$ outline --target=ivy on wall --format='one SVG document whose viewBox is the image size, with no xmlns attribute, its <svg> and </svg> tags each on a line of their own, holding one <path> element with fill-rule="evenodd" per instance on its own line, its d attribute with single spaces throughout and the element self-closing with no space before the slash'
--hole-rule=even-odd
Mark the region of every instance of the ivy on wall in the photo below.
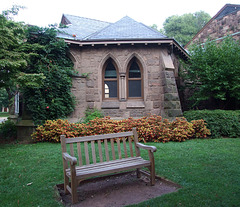
<svg viewBox="0 0 240 207">
<path fill-rule="evenodd" d="M 25 52 L 33 53 L 28 62 L 28 66 L 26 70 L 27 73 L 42 73 L 45 77 L 41 86 L 36 88 L 24 88 L 23 93 L 24 101 L 24 105 L 31 115 L 35 123 L 39 124 L 46 120 L 51 120 L 59 118 L 64 118 L 74 110 L 74 98 L 71 92 L 72 82 L 71 76 L 73 73 L 73 64 L 67 54 L 68 48 L 64 41 L 56 37 L 58 31 L 54 28 L 49 28 L 29 27 L 27 31 L 27 41 L 24 48 Z"/>
</svg>

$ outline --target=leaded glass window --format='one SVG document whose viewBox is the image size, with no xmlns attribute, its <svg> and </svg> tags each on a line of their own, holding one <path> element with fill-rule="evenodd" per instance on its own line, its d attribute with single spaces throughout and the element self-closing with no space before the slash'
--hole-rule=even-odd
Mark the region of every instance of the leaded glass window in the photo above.
<svg viewBox="0 0 240 207">
<path fill-rule="evenodd" d="M 142 75 L 140 67 L 135 57 L 130 63 L 128 74 L 128 97 L 131 98 L 142 98 L 143 94 L 142 93 Z"/>
<path fill-rule="evenodd" d="M 104 98 L 108 99 L 109 98 L 117 98 L 118 96 L 118 76 L 117 71 L 112 59 L 109 59 L 106 63 L 106 64 L 104 72 L 104 78 L 103 76 L 104 82 L 104 87 L 103 85 L 104 91 Z"/>
</svg>

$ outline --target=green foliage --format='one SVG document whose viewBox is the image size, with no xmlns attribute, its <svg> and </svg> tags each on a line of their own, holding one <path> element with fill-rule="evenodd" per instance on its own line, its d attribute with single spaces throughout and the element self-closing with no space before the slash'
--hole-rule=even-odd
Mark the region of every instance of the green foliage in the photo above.
<svg viewBox="0 0 240 207">
<path fill-rule="evenodd" d="M 193 37 L 210 19 L 210 15 L 202 11 L 200 11 L 200 12 L 185 14 L 181 16 L 175 15 L 168 17 L 163 24 L 164 30 L 164 34 L 169 37 L 172 37 L 179 42 L 183 46 L 187 44 Z"/>
<path fill-rule="evenodd" d="M 6 90 L 4 88 L 0 88 L 0 109 L 3 107 L 8 107 L 9 99 L 8 101 L 8 96 Z"/>
<path fill-rule="evenodd" d="M 0 124 L 0 139 L 4 141 L 11 139 L 16 139 L 17 135 L 17 131 L 16 126 L 11 120 L 7 120 Z"/>
<path fill-rule="evenodd" d="M 158 30 L 158 28 L 157 24 L 154 24 L 150 26 L 152 29 Z"/>
<path fill-rule="evenodd" d="M 53 28 L 26 27 L 21 23 L 13 22 L 9 16 L 17 14 L 19 7 L 15 7 L 11 10 L 5 11 L 3 15 L 0 15 L 0 78 L 1 76 L 0 86 L 5 88 L 8 94 L 9 103 L 14 103 L 11 101 L 18 91 L 20 91 L 24 94 L 24 104 L 30 112 L 33 118 L 36 123 L 41 123 L 42 120 L 53 119 L 64 117 L 73 111 L 74 101 L 71 92 L 71 86 L 72 62 L 67 56 L 67 46 L 64 41 L 56 38 L 57 30 Z M 11 114 L 14 110 L 10 106 Z"/>
<path fill-rule="evenodd" d="M 18 5 L 13 5 L 12 8 L 8 9 L 9 10 L 2 11 L 2 15 L 9 20 L 13 19 L 12 18 L 12 16 L 18 15 L 18 13 L 20 9 L 24 9 L 25 7 Z"/>
<path fill-rule="evenodd" d="M 18 83 L 21 88 L 37 88 L 43 85 L 44 84 L 43 80 L 46 78 L 43 73 L 35 74 L 37 73 L 33 74 L 28 74 L 21 72 L 17 75 L 19 76 L 16 78 Z"/>
<path fill-rule="evenodd" d="M 187 87 L 194 90 L 194 95 L 190 98 L 195 101 L 196 106 L 200 101 L 212 99 L 216 100 L 221 103 L 218 107 L 223 109 L 229 105 L 235 99 L 237 102 L 238 108 L 240 103 L 240 42 L 233 39 L 230 37 L 217 44 L 217 42 L 208 40 L 204 45 L 193 45 L 190 51 L 191 60 L 189 59 L 188 63 L 183 65 L 184 70 L 181 74 L 185 82 Z"/>
<path fill-rule="evenodd" d="M 148 142 L 164 142 L 175 141 L 179 142 L 195 138 L 205 138 L 210 135 L 210 131 L 206 127 L 206 123 L 202 120 L 188 122 L 184 119 L 177 118 L 175 121 L 171 122 L 166 119 L 164 120 L 159 116 L 151 116 L 138 119 L 130 118 L 118 121 L 119 120 L 113 120 L 108 117 L 102 118 L 97 118 L 91 121 L 87 124 L 84 123 L 80 124 L 69 123 L 67 120 L 50 120 L 46 121 L 44 125 L 38 126 L 35 133 L 31 134 L 33 139 L 38 142 L 46 141 L 53 142 L 60 142 L 60 135 L 64 134 L 68 137 L 78 137 L 101 134 L 116 133 L 128 131 L 132 130 L 133 127 L 136 127 L 138 133 L 139 141 Z"/>
<path fill-rule="evenodd" d="M 42 81 L 45 77 L 41 74 L 26 74 L 26 70 L 29 61 L 32 56 L 37 55 L 34 50 L 30 52 L 24 50 L 26 43 L 26 26 L 22 23 L 15 22 L 11 20 L 10 15 L 16 15 L 21 7 L 15 6 L 10 10 L 4 11 L 2 15 L 0 15 L 0 69 L 0 88 L 4 87 L 8 95 L 9 103 L 10 113 L 14 113 L 13 107 L 14 107 L 12 99 L 14 98 L 15 94 L 25 87 L 31 87 L 35 88 L 42 84 Z"/>
<path fill-rule="evenodd" d="M 15 82 L 15 78 L 17 77 L 18 72 L 25 68 L 27 66 L 26 55 L 24 52 L 20 52 L 19 49 L 23 43 L 24 37 L 25 39 L 24 25 L 7 19 L 4 15 L 0 15 L 0 69 L 1 67 L 0 74 L 1 79 L 0 83 L 0 87 L 8 87 L 12 86 Z"/>
<path fill-rule="evenodd" d="M 92 120 L 93 120 L 98 117 L 98 118 L 102 118 L 104 117 L 103 113 L 99 110 L 95 108 L 92 109 L 88 108 L 87 108 L 85 112 L 85 116 L 83 120 L 83 123 L 88 123 Z"/>
<path fill-rule="evenodd" d="M 213 137 L 239 137 L 240 135 L 240 111 L 234 111 L 214 110 L 198 110 L 194 111 L 188 111 L 184 112 L 184 117 L 189 121 L 199 119 L 203 119 L 207 123 L 207 127 L 210 129 L 212 138 Z"/>
<path fill-rule="evenodd" d="M 57 29 L 51 28 L 47 28 L 29 27 L 27 33 L 27 41 L 23 50 L 33 54 L 29 60 L 26 71 L 31 74 L 34 73 L 41 74 L 46 79 L 41 79 L 42 85 L 37 88 L 24 88 L 24 95 L 25 103 L 33 118 L 36 123 L 41 123 L 48 119 L 54 119 L 63 118 L 73 111 L 74 105 L 74 99 L 71 92 L 72 80 L 71 76 L 73 72 L 73 66 L 71 61 L 67 55 L 68 48 L 64 41 L 56 38 Z"/>
</svg>

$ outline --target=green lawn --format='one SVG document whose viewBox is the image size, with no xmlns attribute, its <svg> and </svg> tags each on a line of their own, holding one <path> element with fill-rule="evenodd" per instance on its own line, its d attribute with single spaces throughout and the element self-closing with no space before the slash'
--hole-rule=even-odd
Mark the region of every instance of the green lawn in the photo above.
<svg viewBox="0 0 240 207">
<path fill-rule="evenodd" d="M 158 150 L 155 154 L 156 170 L 157 174 L 167 178 L 181 185 L 183 188 L 177 192 L 165 195 L 142 203 L 135 206 L 167 206 L 171 207 L 176 206 L 197 206 L 236 207 L 240 205 L 240 139 L 209 139 L 207 140 L 192 140 L 180 143 L 149 143 L 156 146 Z M 1 152 L 0 159 L 1 166 L 0 175 L 0 196 L 1 206 L 62 206 L 56 200 L 56 194 L 54 190 L 55 185 L 63 182 L 62 170 L 61 149 L 60 144 L 46 143 L 40 143 L 25 145 L 21 144 L 11 145 L 0 145 Z M 147 154 L 142 155 L 147 157 Z"/>
<path fill-rule="evenodd" d="M 0 112 L 0 117 L 8 117 L 9 115 L 9 113 L 7 112 Z"/>
</svg>

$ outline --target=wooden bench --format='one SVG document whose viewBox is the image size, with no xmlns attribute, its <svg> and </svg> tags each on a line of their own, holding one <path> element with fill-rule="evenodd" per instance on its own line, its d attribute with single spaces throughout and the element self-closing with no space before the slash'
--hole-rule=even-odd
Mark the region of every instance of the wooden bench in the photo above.
<svg viewBox="0 0 240 207">
<path fill-rule="evenodd" d="M 62 156 L 63 160 L 64 182 L 64 190 L 66 194 L 70 193 L 72 196 L 72 202 L 73 204 L 78 202 L 77 191 L 77 187 L 82 180 L 98 176 L 136 169 L 137 171 L 137 177 L 140 177 L 140 173 L 150 176 L 150 185 L 155 185 L 155 168 L 153 152 L 157 151 L 155 146 L 149 146 L 139 143 L 136 129 L 132 128 L 134 130 L 127 132 L 82 137 L 72 138 L 68 138 L 64 135 L 61 135 Z M 149 160 L 144 160 L 140 155 L 140 148 L 148 150 Z M 150 173 L 139 169 L 145 167 L 147 167 L 150 171 Z M 70 150 L 70 154 L 66 152 Z"/>
</svg>

